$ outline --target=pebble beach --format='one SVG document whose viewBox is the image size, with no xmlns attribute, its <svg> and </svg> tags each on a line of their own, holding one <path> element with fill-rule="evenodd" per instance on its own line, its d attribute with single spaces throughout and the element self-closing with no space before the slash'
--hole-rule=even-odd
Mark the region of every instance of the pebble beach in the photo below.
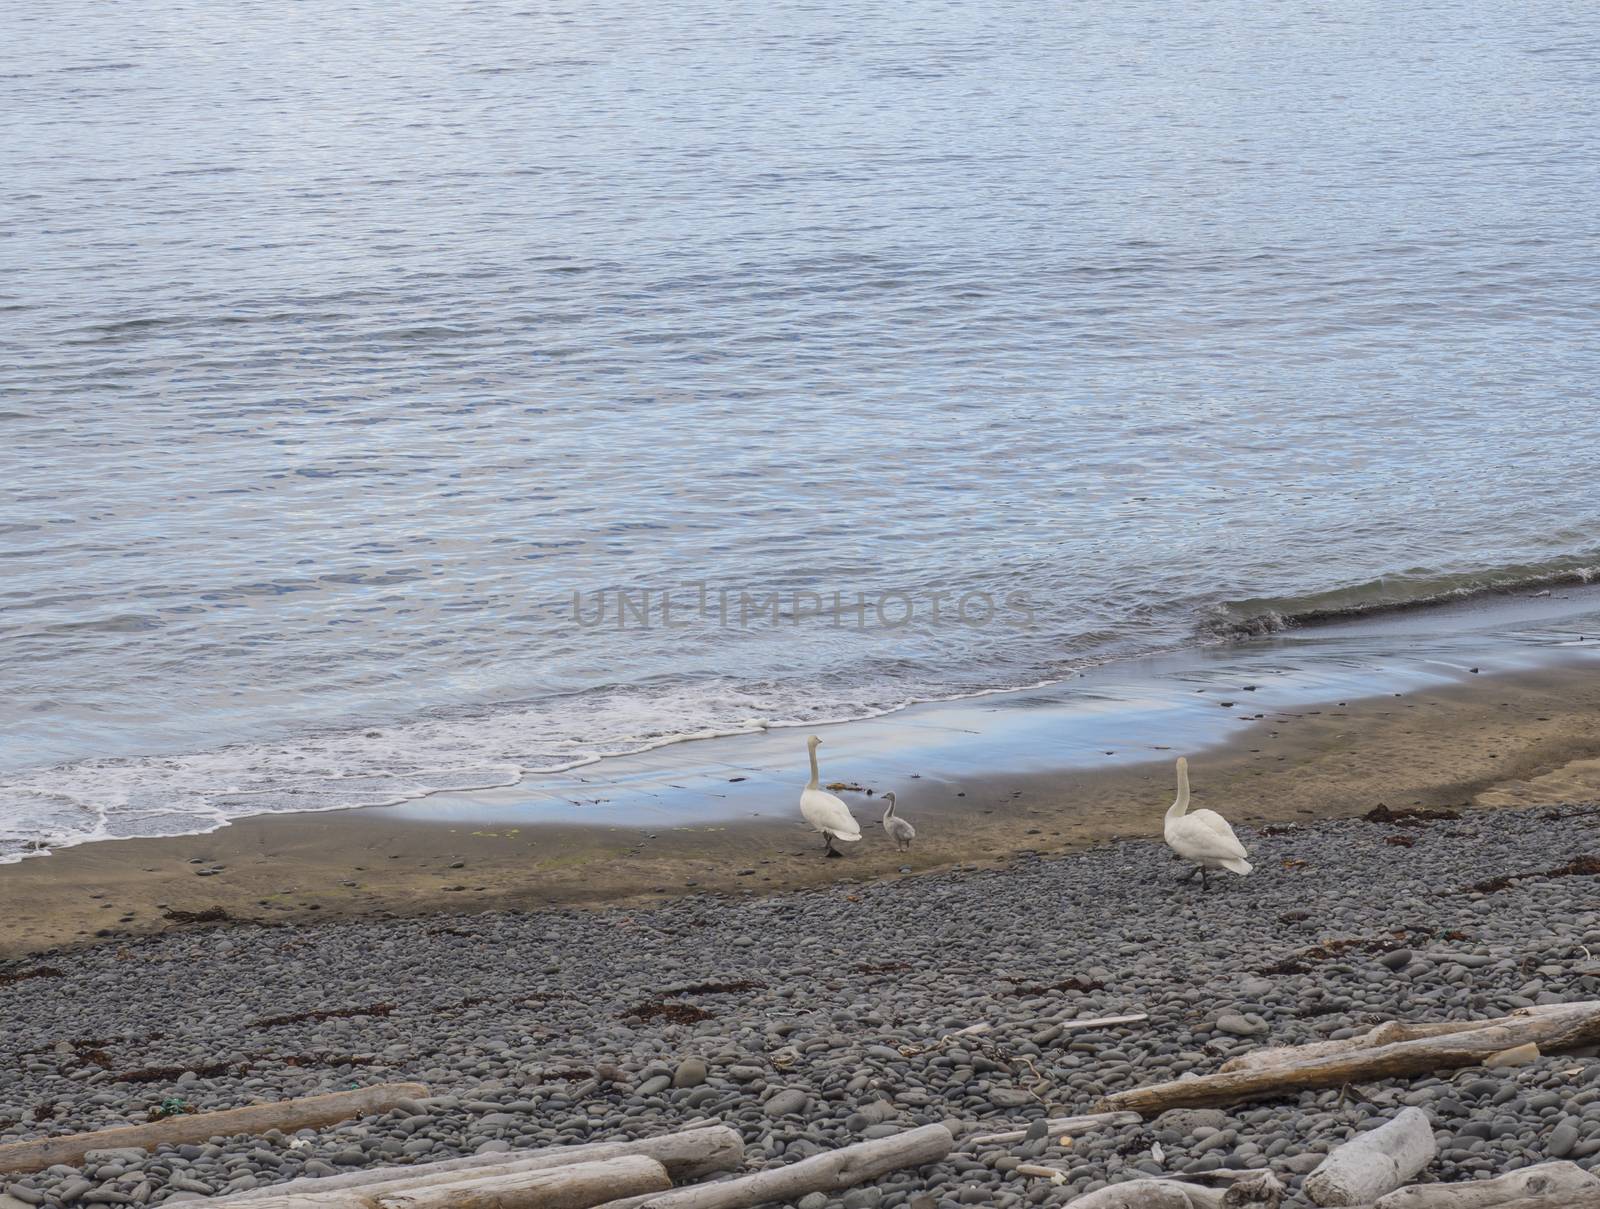
<svg viewBox="0 0 1600 1209">
<path fill-rule="evenodd" d="M 757 897 L 703 894 L 640 907 L 516 911 L 263 925 L 193 923 L 114 943 L 37 953 L 1 966 L 0 1142 L 144 1121 L 153 1108 L 201 1111 L 386 1082 L 420 1081 L 431 1093 L 390 1113 L 325 1129 L 90 1156 L 84 1164 L 10 1177 L 0 1207 L 165 1203 L 372 1166 L 648 1134 L 707 1117 L 739 1129 L 752 1167 L 773 1166 L 922 1123 L 949 1122 L 959 1141 L 948 1160 L 829 1197 L 808 1195 L 801 1209 L 1053 1204 L 1135 1175 L 1269 1167 L 1293 1192 L 1329 1149 L 1413 1104 L 1431 1116 L 1439 1153 L 1422 1180 L 1467 1181 L 1553 1158 L 1600 1164 L 1600 1057 L 1550 1054 L 1518 1068 L 1475 1068 L 1211 1109 L 1187 1109 L 1101 1133 L 973 1147 L 960 1138 L 1092 1109 L 1106 1093 L 1214 1069 L 1253 1048 L 1351 1036 L 1385 1020 L 1463 1020 L 1600 995 L 1600 904 L 1594 893 L 1600 805 L 1582 803 L 1490 812 L 1399 814 L 1239 829 L 1258 871 L 1246 879 L 1220 874 L 1204 894 L 1158 842 L 1131 839 L 1064 855 Z M 1063 1185 L 1017 1172 L 1032 1158 L 1065 1168 Z M 1073 1020 L 1143 1013 L 1147 1021 L 1082 1031 Z"/>
</svg>

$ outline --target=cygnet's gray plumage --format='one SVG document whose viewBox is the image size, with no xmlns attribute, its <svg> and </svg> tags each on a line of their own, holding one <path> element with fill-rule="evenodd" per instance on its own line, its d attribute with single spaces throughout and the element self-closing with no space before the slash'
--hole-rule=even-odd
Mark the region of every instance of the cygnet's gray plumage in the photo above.
<svg viewBox="0 0 1600 1209">
<path fill-rule="evenodd" d="M 915 828 L 909 821 L 896 815 L 896 795 L 892 791 L 883 795 L 887 806 L 882 819 L 882 825 L 885 831 L 896 843 L 898 850 L 905 851 L 909 849 L 916 834 Z"/>
</svg>

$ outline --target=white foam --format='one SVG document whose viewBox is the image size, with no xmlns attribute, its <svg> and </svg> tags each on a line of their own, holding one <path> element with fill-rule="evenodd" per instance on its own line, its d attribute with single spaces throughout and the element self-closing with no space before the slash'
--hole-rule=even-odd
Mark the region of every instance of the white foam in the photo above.
<svg viewBox="0 0 1600 1209">
<path fill-rule="evenodd" d="M 314 734 L 294 742 L 229 745 L 195 753 L 97 759 L 7 774 L 0 786 L 0 864 L 99 839 L 206 833 L 246 816 L 392 805 L 436 792 L 509 786 L 532 774 L 565 772 L 614 755 L 632 754 L 690 740 L 757 732 L 768 728 L 815 725 L 876 716 L 911 704 L 910 696 L 883 701 L 836 701 L 796 710 L 794 688 L 752 689 L 685 685 L 653 691 L 629 689 L 464 715 Z"/>
</svg>

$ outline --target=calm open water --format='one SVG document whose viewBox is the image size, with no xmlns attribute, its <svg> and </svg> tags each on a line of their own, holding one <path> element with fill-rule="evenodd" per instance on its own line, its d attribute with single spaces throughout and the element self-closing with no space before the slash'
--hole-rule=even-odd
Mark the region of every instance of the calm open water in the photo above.
<svg viewBox="0 0 1600 1209">
<path fill-rule="evenodd" d="M 495 784 L 688 735 L 876 713 L 906 702 L 1050 680 L 1086 663 L 1402 600 L 1587 577 L 1599 565 L 1600 13 L 1586 3 L 1307 4 L 804 3 L 142 4 L 67 3 L 6 10 L 0 102 L 0 860 L 33 842 L 198 830 L 246 813 L 390 802 L 435 788 Z"/>
</svg>

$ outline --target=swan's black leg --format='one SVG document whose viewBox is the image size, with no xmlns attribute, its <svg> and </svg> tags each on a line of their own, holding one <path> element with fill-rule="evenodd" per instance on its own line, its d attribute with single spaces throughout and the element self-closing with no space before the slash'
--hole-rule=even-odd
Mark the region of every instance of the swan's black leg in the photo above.
<svg viewBox="0 0 1600 1209">
<path fill-rule="evenodd" d="M 1203 871 L 1203 866 L 1195 866 L 1183 874 L 1178 876 L 1176 880 L 1182 883 L 1193 881 L 1196 875 Z"/>
<path fill-rule="evenodd" d="M 1199 866 L 1202 886 L 1202 891 L 1204 892 L 1208 889 L 1207 872 L 1207 868 L 1203 865 Z"/>
<path fill-rule="evenodd" d="M 841 858 L 842 854 L 833 847 L 833 839 L 831 833 L 825 833 L 825 857 L 830 858 Z"/>
</svg>

